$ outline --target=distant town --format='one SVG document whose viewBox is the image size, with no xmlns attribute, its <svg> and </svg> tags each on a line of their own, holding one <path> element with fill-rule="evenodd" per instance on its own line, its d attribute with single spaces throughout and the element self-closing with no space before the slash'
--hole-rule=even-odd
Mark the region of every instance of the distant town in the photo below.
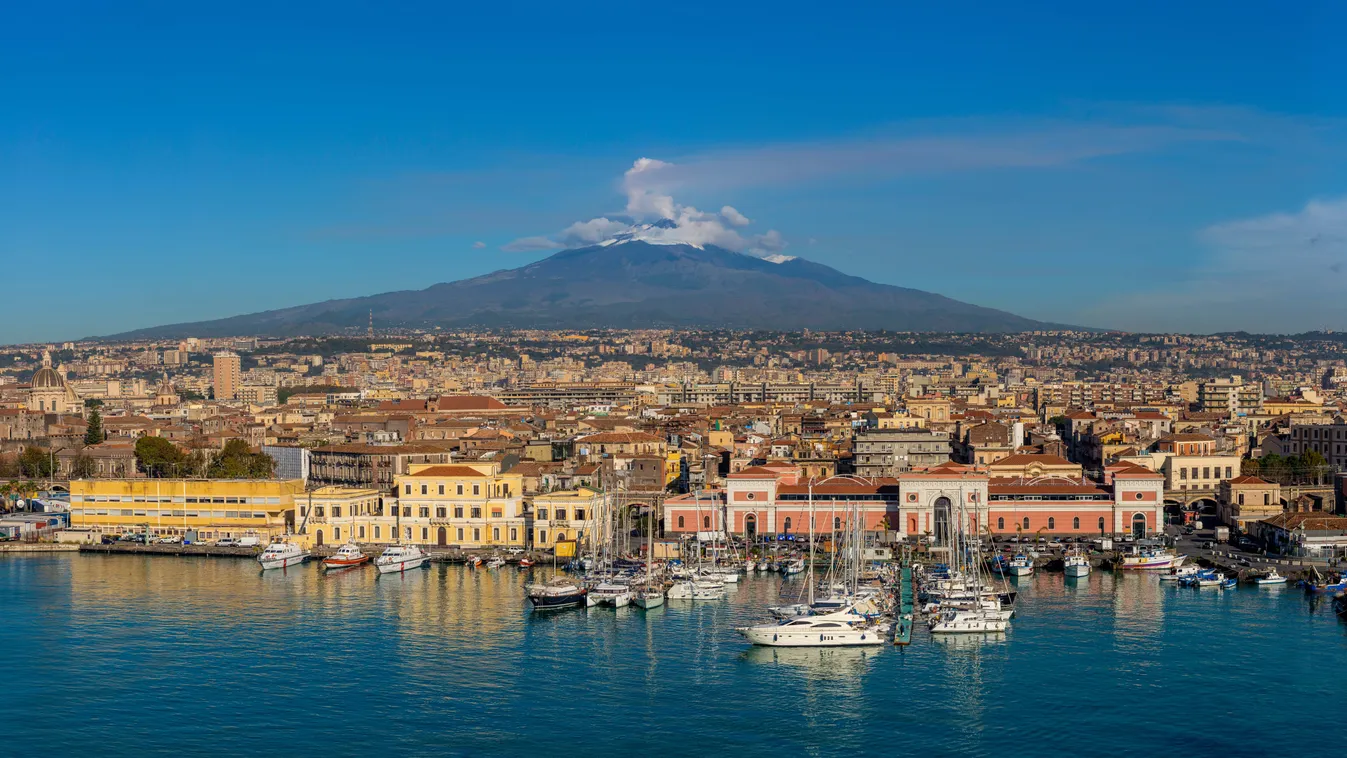
<svg viewBox="0 0 1347 758">
<path fill-rule="evenodd" d="M 36 344 L 0 348 L 0 474 L 7 511 L 31 510 L 34 502 L 58 503 L 59 518 L 4 521 L 10 538 L 56 528 L 90 541 L 144 533 L 147 539 L 268 541 L 286 535 L 309 546 L 348 542 L 548 550 L 585 537 L 617 502 L 656 514 L 658 537 L 671 540 L 704 532 L 777 540 L 804 530 L 806 498 L 838 513 L 857 508 L 868 531 L 915 543 L 937 532 L 938 501 L 953 491 L 973 506 L 979 528 L 1000 536 L 1152 536 L 1169 524 L 1218 523 L 1281 553 L 1334 559 L 1346 548 L 1347 368 L 1341 334 L 1191 336 L 1080 332 L 986 334 L 681 331 L 370 331 L 337 336 Z"/>
</svg>

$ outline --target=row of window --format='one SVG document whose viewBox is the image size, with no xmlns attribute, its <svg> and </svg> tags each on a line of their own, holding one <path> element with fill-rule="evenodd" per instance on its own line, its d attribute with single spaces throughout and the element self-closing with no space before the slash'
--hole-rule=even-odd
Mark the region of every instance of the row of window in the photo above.
<svg viewBox="0 0 1347 758">
<path fill-rule="evenodd" d="M 1213 469 L 1217 478 L 1221 476 L 1221 467 L 1201 467 L 1201 477 L 1198 476 L 1199 468 L 1194 466 L 1189 469 L 1188 467 L 1179 467 L 1178 470 L 1180 480 L 1188 479 L 1190 470 L 1192 479 L 1211 479 Z M 1233 467 L 1226 465 L 1225 470 L 1224 478 L 1228 479 L 1232 478 Z"/>
<path fill-rule="evenodd" d="M 1031 495 L 1027 496 L 1013 495 L 990 495 L 989 500 L 993 502 L 1023 501 L 1046 501 L 1091 502 L 1100 501 L 1107 502 L 1112 500 L 1107 494 L 1080 495 L 1060 494 L 1052 494 L 1048 495 Z"/>
<path fill-rule="evenodd" d="M 1078 517 L 1073 517 L 1072 522 L 1072 531 L 1079 531 L 1081 527 L 1081 519 Z M 1047 530 L 1051 531 L 1056 529 L 1056 521 L 1055 517 L 1049 517 L 1047 521 Z M 1006 526 L 1006 519 L 1001 517 L 997 519 L 997 530 L 1005 530 Z M 1030 529 L 1030 519 L 1025 516 L 1020 527 L 1024 530 Z M 1101 532 L 1105 529 L 1105 517 L 1099 517 L 1097 527 Z"/>
<path fill-rule="evenodd" d="M 510 488 L 508 483 L 490 486 L 491 497 L 511 497 Z M 481 484 L 472 484 L 470 493 L 474 496 L 481 496 Z M 458 483 L 455 487 L 455 494 L 459 496 L 465 495 L 465 486 Z M 419 489 L 421 495 L 429 495 L 429 484 L 420 484 Z M 437 484 L 437 494 L 441 496 L 446 495 L 446 484 Z M 414 485 L 409 483 L 404 485 L 404 494 L 409 495 L 413 494 Z"/>
<path fill-rule="evenodd" d="M 568 510 L 564 508 L 556 508 L 552 513 L 555 520 L 563 521 L 567 520 Z M 536 511 L 535 518 L 542 520 L 549 520 L 549 509 L 540 507 Z M 586 519 L 586 510 L 582 508 L 576 508 L 574 512 L 574 518 L 578 521 L 582 521 Z"/>
</svg>

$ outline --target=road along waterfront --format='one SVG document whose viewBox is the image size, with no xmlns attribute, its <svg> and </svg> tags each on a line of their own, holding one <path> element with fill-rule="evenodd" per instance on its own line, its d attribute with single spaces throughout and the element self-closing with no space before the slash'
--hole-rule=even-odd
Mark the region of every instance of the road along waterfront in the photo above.
<svg viewBox="0 0 1347 758">
<path fill-rule="evenodd" d="M 359 569 L 326 576 L 314 565 L 263 573 L 252 562 L 135 555 L 51 554 L 0 558 L 6 620 L 0 627 L 0 669 L 6 673 L 1 701 L 13 718 L 5 739 L 6 750 L 100 755 L 283 751 L 289 754 L 512 755 L 556 749 L 558 742 L 590 754 L 699 752 L 745 755 L 884 753 L 1040 755 L 1046 750 L 1116 755 L 1246 755 L 1266 753 L 1266 739 L 1310 756 L 1336 753 L 1342 736 L 1332 720 L 1347 662 L 1347 626 L 1293 587 L 1212 592 L 1179 589 L 1150 575 L 1099 572 L 1075 581 L 1046 571 L 1021 580 L 1016 622 L 1004 636 L 938 639 L 919 629 L 910 646 L 859 650 L 751 649 L 732 628 L 764 620 L 764 607 L 796 596 L 799 581 L 772 575 L 746 577 L 724 602 L 530 614 L 522 593 L 530 572 L 511 567 L 492 571 L 440 564 L 400 576 Z"/>
</svg>

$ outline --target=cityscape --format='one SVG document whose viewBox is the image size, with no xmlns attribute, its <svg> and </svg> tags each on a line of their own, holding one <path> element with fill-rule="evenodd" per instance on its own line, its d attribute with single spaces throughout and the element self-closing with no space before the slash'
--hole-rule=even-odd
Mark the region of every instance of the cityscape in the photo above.
<svg viewBox="0 0 1347 758">
<path fill-rule="evenodd" d="M 14 274 L 0 331 L 0 667 L 6 682 L 0 752 L 122 756 L 223 754 L 523 756 L 556 749 L 594 755 L 1037 755 L 1049 750 L 1129 756 L 1341 752 L 1331 718 L 1347 663 L 1347 227 L 1346 119 L 1331 82 L 1347 60 L 1328 32 L 1347 22 L 1341 7 L 1252 4 L 799 8 L 751 3 L 646 6 L 240 5 L 217 9 L 81 3 L 13 9 L 0 29 L 6 113 L 0 120 L 0 258 Z"/>
</svg>

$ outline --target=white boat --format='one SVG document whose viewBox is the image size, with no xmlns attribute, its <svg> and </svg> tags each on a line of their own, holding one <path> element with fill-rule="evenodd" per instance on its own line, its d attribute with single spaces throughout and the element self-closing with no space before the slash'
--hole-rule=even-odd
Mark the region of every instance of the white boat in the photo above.
<svg viewBox="0 0 1347 758">
<path fill-rule="evenodd" d="M 289 541 L 280 541 L 269 544 L 259 556 L 257 560 L 263 570 L 285 568 L 303 563 L 309 557 L 309 553 L 299 546 Z"/>
<path fill-rule="evenodd" d="M 763 571 L 769 571 L 773 570 L 772 562 L 765 560 L 759 562 L 757 566 L 758 570 Z"/>
<path fill-rule="evenodd" d="M 322 565 L 325 570 L 332 571 L 350 568 L 362 565 L 370 560 L 355 543 L 345 543 L 335 553 L 322 561 Z"/>
<path fill-rule="evenodd" d="M 772 606 L 768 608 L 768 611 L 774 618 L 786 620 L 793 619 L 808 615 L 811 611 L 811 607 L 807 604 L 803 603 L 796 603 L 794 604 L 779 606 Z"/>
<path fill-rule="evenodd" d="M 1007 628 L 1011 611 L 980 609 L 970 610 L 944 610 L 930 620 L 930 632 L 934 634 L 975 633 L 1004 632 Z"/>
<path fill-rule="evenodd" d="M 1255 580 L 1255 583 L 1260 586 L 1265 586 L 1282 585 L 1287 583 L 1287 577 L 1280 575 L 1275 569 L 1271 569 L 1268 574 Z"/>
<path fill-rule="evenodd" d="M 632 600 L 632 590 L 629 586 L 608 581 L 604 581 L 590 589 L 587 596 L 587 605 L 591 607 L 598 605 L 607 605 L 617 608 L 624 607 L 630 604 Z"/>
<path fill-rule="evenodd" d="M 1123 555 L 1121 563 L 1117 564 L 1117 568 L 1124 570 L 1165 570 L 1182 566 L 1188 556 L 1182 555 L 1177 555 L 1171 551 L 1159 549 L 1141 551 L 1128 555 Z"/>
<path fill-rule="evenodd" d="M 1091 571 L 1091 565 L 1088 557 L 1078 552 L 1074 552 L 1066 556 L 1064 560 L 1064 571 L 1066 576 L 1071 577 L 1078 577 L 1087 576 Z"/>
<path fill-rule="evenodd" d="M 1025 576 L 1032 575 L 1034 571 L 1034 566 L 1033 559 L 1026 555 L 1022 554 L 1018 554 L 1010 559 L 1006 569 L 1007 573 L 1014 576 Z"/>
<path fill-rule="evenodd" d="M 1182 566 L 1173 568 L 1168 572 L 1160 576 L 1160 581 L 1164 582 L 1168 581 L 1181 582 L 1190 577 L 1194 576 L 1200 571 L 1200 567 L 1190 566 Z"/>
<path fill-rule="evenodd" d="M 396 545 L 385 549 L 374 562 L 380 573 L 396 573 L 420 567 L 427 562 L 428 556 L 418 548 L 414 546 Z"/>
<path fill-rule="evenodd" d="M 755 645 L 782 647 L 827 647 L 870 646 L 884 644 L 887 630 L 885 625 L 875 623 L 848 608 L 834 613 L 799 618 L 774 624 L 737 628 L 738 632 Z"/>
<path fill-rule="evenodd" d="M 750 559 L 746 559 L 744 564 L 744 568 L 746 572 L 753 572 L 757 570 L 757 563 Z"/>
<path fill-rule="evenodd" d="M 677 582 L 667 591 L 667 599 L 672 600 L 705 601 L 719 600 L 725 597 L 725 589 L 723 583 L 701 580 L 686 580 Z"/>
<path fill-rule="evenodd" d="M 632 598 L 632 602 L 643 609 L 648 609 L 657 607 L 663 605 L 665 601 L 664 592 L 660 589 L 651 587 L 641 588 L 636 590 Z"/>
<path fill-rule="evenodd" d="M 486 567 L 490 569 L 495 569 L 503 567 L 506 563 L 505 559 L 500 557 L 495 557 L 486 562 Z"/>
<path fill-rule="evenodd" d="M 803 559 L 795 559 L 781 564 L 780 572 L 787 575 L 792 575 L 804 572 L 806 567 Z"/>
</svg>

